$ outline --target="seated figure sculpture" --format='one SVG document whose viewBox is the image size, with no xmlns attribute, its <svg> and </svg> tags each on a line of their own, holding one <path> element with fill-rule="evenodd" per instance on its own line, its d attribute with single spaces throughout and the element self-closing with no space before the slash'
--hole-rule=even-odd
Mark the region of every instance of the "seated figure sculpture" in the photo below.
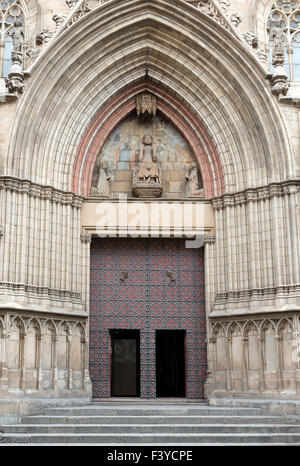
<svg viewBox="0 0 300 466">
<path fill-rule="evenodd" d="M 157 156 L 153 148 L 153 139 L 150 134 L 146 134 L 143 138 L 138 160 L 138 165 L 135 167 L 133 175 L 133 194 L 137 197 L 160 197 L 162 193 L 160 170 Z"/>
</svg>

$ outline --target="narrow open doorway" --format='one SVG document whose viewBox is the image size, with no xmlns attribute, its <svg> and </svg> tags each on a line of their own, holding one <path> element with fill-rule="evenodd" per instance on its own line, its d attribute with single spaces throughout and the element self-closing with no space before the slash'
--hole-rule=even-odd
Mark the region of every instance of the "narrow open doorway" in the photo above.
<svg viewBox="0 0 300 466">
<path fill-rule="evenodd" d="M 136 330 L 111 330 L 110 334 L 111 338 L 111 397 L 140 397 L 140 332 Z"/>
<path fill-rule="evenodd" d="M 186 375 L 185 338 L 186 332 L 183 330 L 156 330 L 156 383 L 157 397 L 186 397 Z"/>
</svg>

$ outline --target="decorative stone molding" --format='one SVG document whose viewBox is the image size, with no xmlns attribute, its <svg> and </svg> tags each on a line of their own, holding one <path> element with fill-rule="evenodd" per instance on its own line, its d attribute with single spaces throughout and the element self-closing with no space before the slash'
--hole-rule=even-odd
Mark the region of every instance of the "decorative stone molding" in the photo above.
<svg viewBox="0 0 300 466">
<path fill-rule="evenodd" d="M 0 282 L 0 290 L 7 290 L 15 292 L 22 292 L 30 294 L 31 293 L 36 296 L 45 297 L 49 297 L 49 299 L 57 298 L 60 301 L 67 301 L 71 300 L 74 303 L 78 303 L 82 304 L 81 297 L 81 293 L 74 292 L 67 290 L 62 290 L 52 289 L 48 287 L 44 287 L 29 285 L 22 283 Z"/>
<path fill-rule="evenodd" d="M 252 31 L 248 31 L 242 35 L 244 39 L 251 48 L 257 48 L 258 44 L 258 41 L 256 36 Z"/>
<path fill-rule="evenodd" d="M 275 287 L 261 288 L 225 292 L 217 293 L 215 303 L 216 306 L 221 305 L 225 305 L 229 303 L 243 302 L 247 302 L 251 299 L 252 300 L 257 300 L 274 299 L 280 297 L 285 297 L 300 292 L 300 284 L 293 284 L 291 285 L 284 285 Z"/>
<path fill-rule="evenodd" d="M 297 193 L 300 191 L 300 181 L 291 181 L 289 182 L 277 183 L 271 184 L 267 186 L 255 188 L 251 188 L 244 191 L 232 194 L 226 194 L 220 197 L 212 199 L 213 206 L 215 210 L 219 210 L 228 207 L 239 205 L 246 204 L 250 202 L 255 202 L 273 198 L 274 197 L 280 197 Z"/>
<path fill-rule="evenodd" d="M 80 236 L 81 242 L 85 244 L 90 244 L 92 240 L 92 234 L 88 233 L 82 233 Z"/>
<path fill-rule="evenodd" d="M 76 5 L 79 1 L 80 0 L 65 0 L 66 3 L 69 8 L 69 12 L 71 12 Z"/>
<path fill-rule="evenodd" d="M 156 116 L 157 109 L 157 105 L 156 98 L 154 95 L 148 93 L 144 93 L 137 96 L 136 100 L 136 104 L 137 116 L 143 119 L 146 119 L 151 118 Z"/>
<path fill-rule="evenodd" d="M 203 242 L 204 246 L 208 244 L 214 244 L 216 240 L 216 236 L 211 234 L 205 234 L 204 236 L 204 240 Z"/>
<path fill-rule="evenodd" d="M 241 25 L 242 20 L 241 16 L 237 13 L 235 13 L 231 15 L 230 20 L 234 27 L 238 27 L 239 25 L 240 23 Z"/>
<path fill-rule="evenodd" d="M 85 198 L 75 195 L 74 193 L 60 191 L 56 189 L 49 186 L 45 186 L 34 184 L 29 181 L 25 180 L 20 180 L 16 178 L 8 177 L 0 177 L 0 189 L 12 192 L 16 192 L 26 194 L 31 197 L 42 199 L 47 199 L 52 202 L 64 205 L 70 205 L 75 208 L 81 208 Z"/>
<path fill-rule="evenodd" d="M 218 6 L 214 0 L 207 0 L 197 1 L 185 0 L 190 4 L 200 10 L 228 30 L 231 30 L 229 23 L 229 19 L 225 15 L 227 12 L 227 8 L 230 4 L 230 2 L 225 0 L 221 2 L 220 1 Z"/>
<path fill-rule="evenodd" d="M 52 18 L 56 25 L 56 29 L 58 29 L 64 22 L 67 18 L 67 15 L 61 14 L 57 14 L 52 17 L 54 18 Z"/>
<path fill-rule="evenodd" d="M 43 31 L 36 36 L 36 44 L 39 45 L 44 45 L 48 43 L 52 38 L 54 35 L 54 31 L 50 31 L 49 29 L 44 29 Z"/>
<path fill-rule="evenodd" d="M 36 49 L 37 48 L 32 48 L 27 51 L 27 55 L 30 59 L 31 63 L 32 63 L 36 60 L 40 53 L 40 50 Z"/>
<path fill-rule="evenodd" d="M 91 11 L 91 10 L 88 6 L 88 5 L 87 1 L 83 1 L 81 5 L 76 10 L 72 16 L 70 21 L 69 22 L 68 27 L 69 27 L 76 22 L 81 18 Z"/>
<path fill-rule="evenodd" d="M 221 331 L 228 338 L 236 330 L 244 340 L 248 340 L 249 331 L 253 329 L 261 338 L 268 329 L 272 328 L 276 337 L 282 338 L 282 332 L 286 325 L 293 331 L 293 335 L 297 334 L 299 316 L 295 314 L 290 315 L 282 314 L 275 316 L 270 314 L 268 317 L 256 317 L 246 316 L 243 318 L 239 317 L 219 318 L 215 318 L 211 317 L 211 343 L 214 344 Z"/>
</svg>

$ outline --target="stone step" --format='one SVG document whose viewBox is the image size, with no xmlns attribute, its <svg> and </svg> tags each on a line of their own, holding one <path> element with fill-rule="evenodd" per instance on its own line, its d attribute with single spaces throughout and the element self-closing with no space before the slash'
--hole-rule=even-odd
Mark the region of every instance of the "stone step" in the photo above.
<svg viewBox="0 0 300 466">
<path fill-rule="evenodd" d="M 180 433 L 167 434 L 163 433 L 159 434 L 148 433 L 138 434 L 134 434 L 120 433 L 115 435 L 109 434 L 84 434 L 66 433 L 57 435 L 57 433 L 49 434 L 22 434 L 11 433 L 1 437 L 1 445 L 8 444 L 24 444 L 22 443 L 33 444 L 93 444 L 106 445 L 110 443 L 114 445 L 123 444 L 133 445 L 134 444 L 150 444 L 165 445 L 170 443 L 180 445 L 185 443 L 189 445 L 204 444 L 212 445 L 213 444 L 246 444 L 253 443 L 262 445 L 267 443 L 272 444 L 300 444 L 300 434 L 271 434 L 259 433 L 253 434 L 237 433 L 233 434 L 223 433 L 190 433 L 187 435 Z"/>
<path fill-rule="evenodd" d="M 143 407 L 131 407 L 125 406 L 111 407 L 107 405 L 101 406 L 95 405 L 97 406 L 91 406 L 68 408 L 46 408 L 44 412 L 45 415 L 56 416 L 54 415 L 77 416 L 101 415 L 116 416 L 120 415 L 127 416 L 138 416 L 145 415 L 149 416 L 154 415 L 169 416 L 173 415 L 177 416 L 200 415 L 224 415 L 228 416 L 235 415 L 243 416 L 252 415 L 260 415 L 262 411 L 258 408 L 250 408 L 228 407 L 224 408 L 218 407 L 199 406 L 191 407 L 180 407 L 176 406 L 172 407 L 151 407 L 147 406 Z"/>
<path fill-rule="evenodd" d="M 249 425 L 245 424 L 211 424 L 204 424 L 195 425 L 185 424 L 171 424 L 167 425 L 149 424 L 145 425 L 135 424 L 126 425 L 120 424 L 102 424 L 98 425 L 70 424 L 60 424 L 36 425 L 32 424 L 6 425 L 0 427 L 6 433 L 11 433 L 40 434 L 47 433 L 60 435 L 65 433 L 88 434 L 124 434 L 128 433 L 141 434 L 146 433 L 150 434 L 165 433 L 171 433 L 187 435 L 191 433 L 223 433 L 239 433 L 243 434 L 252 433 L 283 433 L 300 434 L 300 425 L 278 424 L 253 424 Z"/>
<path fill-rule="evenodd" d="M 216 424 L 224 424 L 228 423 L 232 424 L 236 424 L 240 423 L 245 424 L 258 424 L 256 423 L 269 424 L 275 423 L 279 424 L 283 423 L 288 424 L 300 424 L 300 417 L 290 417 L 268 416 L 230 416 L 208 415 L 170 416 L 147 416 L 143 415 L 137 416 L 102 416 L 98 415 L 84 416 L 50 416 L 40 415 L 38 416 L 27 416 L 22 418 L 22 423 L 27 424 L 107 424 L 165 424 L 207 424 L 211 423 Z"/>
</svg>

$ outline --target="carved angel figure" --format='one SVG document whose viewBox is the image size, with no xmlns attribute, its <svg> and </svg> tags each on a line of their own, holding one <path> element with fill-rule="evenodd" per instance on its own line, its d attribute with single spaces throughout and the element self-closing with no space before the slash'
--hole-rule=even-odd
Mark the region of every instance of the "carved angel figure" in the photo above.
<svg viewBox="0 0 300 466">
<path fill-rule="evenodd" d="M 186 197 L 193 197 L 204 196 L 204 191 L 203 189 L 199 189 L 199 183 L 197 165 L 194 163 L 192 164 L 191 164 L 189 169 L 186 174 L 187 183 L 186 190 Z"/>
<path fill-rule="evenodd" d="M 12 37 L 13 41 L 13 52 L 22 52 L 23 48 L 24 40 L 24 34 L 23 29 L 22 20 L 18 18 L 16 18 L 13 24 L 13 26 L 10 30 L 10 36 Z"/>
<path fill-rule="evenodd" d="M 105 157 L 104 157 L 97 162 L 98 172 L 98 179 L 96 187 L 92 187 L 91 192 L 92 195 L 100 195 L 109 197 L 110 195 L 110 191 L 109 180 L 111 179 L 111 175 L 108 172 L 108 163 Z"/>
<path fill-rule="evenodd" d="M 276 54 L 280 53 L 284 54 L 284 47 L 286 47 L 289 45 L 288 42 L 286 35 L 283 29 L 285 23 L 281 20 L 275 20 L 277 21 L 272 21 L 270 28 L 269 39 L 269 45 L 274 47 L 273 48 L 273 56 Z"/>
</svg>

